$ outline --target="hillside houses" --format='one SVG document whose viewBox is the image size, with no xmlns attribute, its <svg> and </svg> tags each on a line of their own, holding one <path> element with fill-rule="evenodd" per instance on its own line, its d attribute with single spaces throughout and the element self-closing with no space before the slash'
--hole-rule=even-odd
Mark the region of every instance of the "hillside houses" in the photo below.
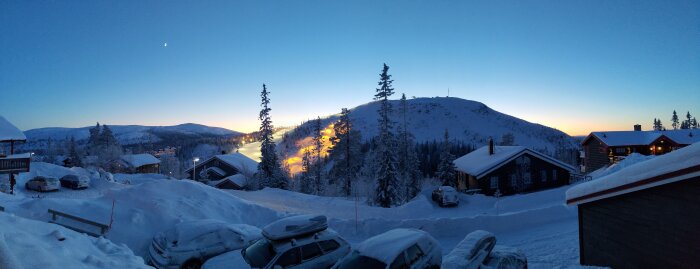
<svg viewBox="0 0 700 269">
<path fill-rule="evenodd" d="M 533 191 L 561 186 L 569 183 L 570 175 L 576 172 L 574 168 L 567 164 L 548 156 L 521 146 L 494 146 L 491 140 L 489 146 L 485 146 L 455 160 L 454 162 L 457 172 L 457 189 L 461 191 L 471 189 L 480 189 L 484 194 L 493 195 L 497 192 L 501 194 L 510 194 Z"/>
<path fill-rule="evenodd" d="M 206 160 L 196 164 L 193 168 L 189 168 L 185 172 L 188 176 L 191 179 L 209 184 L 218 188 L 231 189 L 241 189 L 245 187 L 247 183 L 247 179 L 253 176 L 257 170 L 258 163 L 252 159 L 240 153 L 236 153 L 216 155 Z"/>
<path fill-rule="evenodd" d="M 617 162 L 621 159 L 633 153 L 638 153 L 644 155 L 661 155 L 700 141 L 700 130 L 696 129 L 688 129 L 657 131 L 641 131 L 641 127 L 636 126 L 634 131 L 615 131 L 593 132 L 586 137 L 582 142 L 583 172 L 589 173 L 601 168 Z"/>
</svg>

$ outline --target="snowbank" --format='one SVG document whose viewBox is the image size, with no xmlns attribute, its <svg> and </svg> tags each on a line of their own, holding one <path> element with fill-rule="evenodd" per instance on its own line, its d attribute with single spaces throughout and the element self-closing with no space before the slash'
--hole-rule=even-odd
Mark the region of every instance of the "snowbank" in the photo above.
<svg viewBox="0 0 700 269">
<path fill-rule="evenodd" d="M 88 268 L 151 268 L 144 264 L 143 259 L 134 255 L 130 249 L 123 245 L 117 245 L 104 238 L 93 238 L 53 224 L 31 220 L 0 212 L 0 268 L 53 268 L 64 269 L 69 268 L 73 269 Z"/>
<path fill-rule="evenodd" d="M 637 153 L 633 153 L 628 156 L 624 159 L 619 162 L 614 164 L 607 167 L 604 167 L 590 173 L 589 176 L 595 179 L 614 173 L 637 163 L 649 160 L 655 157 L 653 154 L 648 156 Z"/>
</svg>

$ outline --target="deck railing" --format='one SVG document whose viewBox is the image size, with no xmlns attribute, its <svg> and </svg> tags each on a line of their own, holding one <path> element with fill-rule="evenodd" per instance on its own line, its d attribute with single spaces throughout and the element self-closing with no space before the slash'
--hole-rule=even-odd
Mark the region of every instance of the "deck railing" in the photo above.
<svg viewBox="0 0 700 269">
<path fill-rule="evenodd" d="M 10 173 L 14 173 L 27 172 L 29 171 L 31 157 L 27 156 L 28 157 L 10 157 L 0 158 L 0 174 Z"/>
</svg>

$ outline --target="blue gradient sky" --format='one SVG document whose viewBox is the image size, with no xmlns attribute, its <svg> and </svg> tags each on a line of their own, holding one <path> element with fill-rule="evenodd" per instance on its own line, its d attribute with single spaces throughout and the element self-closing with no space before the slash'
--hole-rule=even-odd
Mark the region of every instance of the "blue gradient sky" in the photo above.
<svg viewBox="0 0 700 269">
<path fill-rule="evenodd" d="M 342 107 L 352 107 L 371 101 L 382 63 L 389 63 L 397 92 L 413 96 L 445 96 L 449 87 L 452 96 L 480 101 L 501 112 L 563 130 L 574 136 L 596 130 L 629 129 L 638 122 L 648 130 L 654 117 L 660 117 L 668 126 L 671 110 L 700 114 L 700 1 L 290 1 L 157 1 L 0 1 L 0 113 L 22 129 L 53 126 L 78 127 L 100 123 L 162 125 L 192 122 L 244 131 L 256 130 L 260 85 L 267 82 L 271 93 L 274 124 L 291 125 L 311 118 L 339 112 Z"/>
</svg>

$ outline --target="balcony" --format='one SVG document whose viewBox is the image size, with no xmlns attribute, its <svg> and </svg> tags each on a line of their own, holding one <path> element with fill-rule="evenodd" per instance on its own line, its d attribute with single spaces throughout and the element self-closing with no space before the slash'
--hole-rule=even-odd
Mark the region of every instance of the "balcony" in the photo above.
<svg viewBox="0 0 700 269">
<path fill-rule="evenodd" d="M 27 172 L 29 171 L 31 157 L 30 153 L 26 153 L 22 154 L 16 154 L 3 157 L 0 157 L 0 174 L 16 173 Z"/>
</svg>

